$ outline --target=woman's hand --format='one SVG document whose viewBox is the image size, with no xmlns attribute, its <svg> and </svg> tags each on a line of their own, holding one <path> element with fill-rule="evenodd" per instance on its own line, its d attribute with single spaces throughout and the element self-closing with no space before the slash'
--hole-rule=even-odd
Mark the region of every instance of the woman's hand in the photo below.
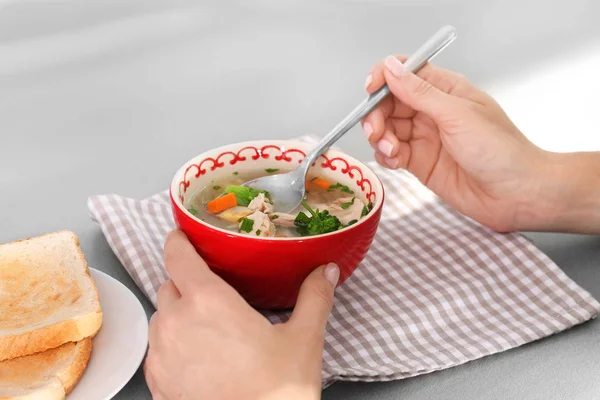
<svg viewBox="0 0 600 400">
<path fill-rule="evenodd" d="M 522 229 L 531 222 L 527 221 L 533 199 L 540 191 L 540 175 L 549 154 L 535 146 L 522 134 L 493 99 L 467 81 L 464 77 L 428 64 L 419 71 L 418 76 L 406 70 L 401 62 L 404 58 L 390 57 L 375 65 L 367 79 L 366 88 L 371 94 L 386 82 L 393 93 L 363 120 L 363 128 L 370 143 L 376 151 L 375 157 L 380 164 L 392 169 L 403 168 L 415 175 L 418 179 L 460 212 L 498 231 Z"/>
<path fill-rule="evenodd" d="M 332 307 L 334 289 L 339 277 L 339 269 L 333 264 L 316 269 L 304 282 L 293 315 L 287 323 L 274 325 L 247 304 L 236 291 L 211 271 L 196 252 L 183 233 L 177 231 L 170 234 L 165 245 L 165 263 L 171 278 L 160 289 L 158 295 L 158 308 L 150 322 L 148 355 L 145 365 L 145 375 L 154 399 L 287 399 L 294 400 L 319 399 L 321 391 L 321 369 L 325 327 Z"/>
</svg>

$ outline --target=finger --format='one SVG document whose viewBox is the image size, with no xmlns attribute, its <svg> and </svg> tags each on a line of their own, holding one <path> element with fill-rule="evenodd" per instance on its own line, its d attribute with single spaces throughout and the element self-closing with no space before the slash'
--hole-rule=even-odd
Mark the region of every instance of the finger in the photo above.
<svg viewBox="0 0 600 400">
<path fill-rule="evenodd" d="M 406 142 L 401 142 L 396 157 L 397 162 L 396 164 L 397 168 L 401 168 L 404 169 L 409 170 L 410 163 L 412 154 L 412 148 L 410 144 Z"/>
<path fill-rule="evenodd" d="M 428 62 L 427 62 L 418 70 L 417 75 L 440 90 L 446 93 L 452 93 L 464 83 L 468 82 L 463 76 L 457 73 L 437 66 Z M 386 59 L 384 59 L 375 64 L 371 71 L 372 79 L 372 83 L 369 85 L 367 90 L 371 93 L 373 92 L 383 85 L 386 81 L 384 74 Z M 392 56 L 404 64 L 408 58 L 408 57 L 404 55 L 395 55 L 397 56 Z"/>
<path fill-rule="evenodd" d="M 409 144 L 405 142 L 399 142 L 397 153 L 394 157 L 387 157 L 383 154 L 376 150 L 374 156 L 375 160 L 382 166 L 386 168 L 394 170 L 399 169 L 408 169 L 410 161 L 411 155 L 411 148 Z"/>
<path fill-rule="evenodd" d="M 389 159 L 387 158 L 382 154 L 376 150 L 374 153 L 374 157 L 377 163 L 381 165 L 381 166 L 385 168 L 394 170 L 400 168 L 396 165 L 396 161 L 393 159 Z"/>
<path fill-rule="evenodd" d="M 378 142 L 381 138 L 385 130 L 385 121 L 384 110 L 378 107 L 365 117 L 362 125 L 365 136 L 370 143 L 374 143 Z"/>
<path fill-rule="evenodd" d="M 412 135 L 411 131 L 412 127 L 412 119 L 388 119 L 386 122 L 384 133 L 378 142 L 371 142 L 371 147 L 375 150 L 380 152 L 386 157 L 391 158 L 395 157 L 398 151 L 401 140 L 406 142 L 411 139 Z"/>
<path fill-rule="evenodd" d="M 372 68 L 366 79 L 365 84 L 365 88 L 368 93 L 372 93 L 381 88 L 386 82 L 385 77 L 383 73 L 384 68 L 384 60 L 379 60 Z M 401 55 L 397 56 L 400 61 L 404 63 L 408 57 Z"/>
<path fill-rule="evenodd" d="M 395 134 L 394 130 L 394 126 L 390 123 L 388 123 L 384 134 L 379 142 L 377 142 L 375 149 L 384 155 L 385 157 L 392 158 L 396 156 L 399 146 L 399 141 Z"/>
<path fill-rule="evenodd" d="M 170 232 L 166 240 L 164 251 L 165 265 L 171 279 L 181 294 L 185 296 L 185 294 L 194 290 L 208 277 L 212 277 L 214 275 L 210 270 L 205 262 L 198 254 L 184 233 L 178 230 Z"/>
<path fill-rule="evenodd" d="M 463 76 L 455 72 L 441 68 L 429 63 L 425 63 L 419 70 L 417 74 L 421 79 L 429 83 L 440 91 L 476 102 L 483 104 L 490 101 L 489 96 L 470 82 Z M 386 81 L 385 70 L 387 69 L 385 65 L 385 59 L 374 65 L 367 79 L 367 91 L 371 93 L 380 88 Z M 396 100 L 395 103 L 394 112 L 389 116 L 400 118 L 409 118 L 413 116 L 415 112 L 413 108 L 401 101 Z M 403 63 L 408 59 L 403 55 L 399 55 L 394 57 Z"/>
<path fill-rule="evenodd" d="M 168 400 L 169 398 L 165 395 L 161 394 L 163 393 L 159 391 L 156 395 L 153 395 L 152 400 Z"/>
<path fill-rule="evenodd" d="M 453 93 L 458 90 L 457 95 L 463 96 L 474 90 L 473 88 L 463 76 L 452 71 L 441 68 L 429 63 L 425 63 L 419 70 L 417 74 L 420 78 L 444 93 Z M 366 90 L 371 93 L 379 89 L 385 83 L 389 83 L 384 72 L 389 68 L 385 66 L 387 58 L 375 64 L 367 78 L 368 85 Z M 413 116 L 415 112 L 414 108 L 400 100 L 395 102 L 394 112 L 389 116 L 400 118 L 409 118 Z M 396 59 L 403 63 L 409 58 L 404 55 L 387 57 Z"/>
<path fill-rule="evenodd" d="M 181 298 L 181 294 L 171 279 L 169 279 L 161 285 L 158 291 L 157 296 L 157 304 L 159 310 L 163 310 L 171 308 L 174 303 Z"/>
<path fill-rule="evenodd" d="M 389 118 L 384 116 L 386 110 L 377 108 L 364 118 L 363 123 L 363 130 L 367 139 L 373 146 L 381 139 L 391 123 L 392 129 L 399 140 L 409 141 L 412 137 L 412 129 L 413 125 L 412 118 Z"/>
<path fill-rule="evenodd" d="M 158 315 L 158 311 L 156 311 L 151 317 L 149 321 L 148 330 L 148 340 L 149 348 L 155 347 L 158 343 L 158 335 L 157 337 L 158 330 L 157 323 Z"/>
<path fill-rule="evenodd" d="M 307 277 L 301 287 L 297 302 L 294 310 L 290 319 L 286 325 L 293 326 L 295 331 L 304 332 L 310 336 L 322 337 L 333 305 L 334 293 L 334 289 L 338 282 L 340 272 L 338 266 L 334 264 L 328 264 L 327 266 L 319 267 Z"/>
<path fill-rule="evenodd" d="M 379 105 L 384 104 L 383 111 L 384 118 L 392 117 L 401 118 L 410 118 L 414 116 L 416 111 L 412 108 L 392 96 L 387 96 Z M 375 64 L 367 78 L 367 83 L 366 88 L 369 93 L 372 93 L 380 88 L 385 82 L 385 77 L 383 72 L 384 68 L 384 62 L 383 60 Z M 403 61 L 407 58 L 403 56 L 398 57 Z"/>
<path fill-rule="evenodd" d="M 148 361 L 148 357 L 147 357 L 143 365 L 143 374 L 150 392 L 153 393 L 157 391 L 156 385 L 156 381 L 151 372 L 151 368 L 149 367 L 148 366 L 149 362 Z"/>
<path fill-rule="evenodd" d="M 408 142 L 413 139 L 413 120 L 410 118 L 404 119 L 406 118 L 391 118 L 388 123 L 392 126 L 392 130 L 397 139 L 401 142 Z"/>
<path fill-rule="evenodd" d="M 149 363 L 154 364 L 154 355 L 149 355 L 144 363 L 144 368 L 143 370 L 146 383 L 152 395 L 152 398 L 156 400 L 168 399 L 160 389 L 157 380 L 154 375 L 152 366 L 148 367 Z"/>
<path fill-rule="evenodd" d="M 158 360 L 156 347 L 157 349 L 158 320 L 159 315 L 156 311 L 151 317 L 149 322 L 148 343 L 149 341 L 148 353 L 144 362 L 144 366 L 143 371 L 146 382 L 154 399 L 167 399 L 160 387 L 159 383 L 155 376 Z"/>
<path fill-rule="evenodd" d="M 372 111 L 362 120 L 363 131 L 368 141 L 375 142 L 380 139 L 385 127 L 385 122 L 393 111 L 393 104 L 394 100 L 392 96 L 388 96 Z"/>
<path fill-rule="evenodd" d="M 394 98 L 391 96 L 387 96 L 377 105 L 376 109 L 380 109 L 384 118 L 385 119 L 386 119 L 392 115 L 394 111 L 395 104 L 394 103 Z"/>
<path fill-rule="evenodd" d="M 435 120 L 451 114 L 455 113 L 458 98 L 452 96 L 441 90 L 427 81 L 407 70 L 405 66 L 397 59 L 392 56 L 388 56 L 385 61 L 385 68 L 383 72 L 387 83 L 391 91 L 398 99 L 416 110 L 424 113 Z"/>
</svg>

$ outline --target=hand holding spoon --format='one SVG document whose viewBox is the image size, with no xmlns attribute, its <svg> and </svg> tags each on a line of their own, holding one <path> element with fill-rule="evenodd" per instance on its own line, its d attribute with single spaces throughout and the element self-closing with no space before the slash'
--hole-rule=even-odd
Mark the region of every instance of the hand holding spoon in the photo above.
<svg viewBox="0 0 600 400">
<path fill-rule="evenodd" d="M 308 171 L 315 161 L 349 130 L 376 107 L 391 92 L 385 84 L 382 88 L 370 95 L 362 102 L 345 118 L 326 135 L 316 147 L 309 152 L 297 168 L 290 172 L 262 177 L 245 183 L 244 185 L 256 189 L 268 191 L 274 203 L 275 209 L 281 212 L 290 212 L 298 206 L 305 196 L 305 184 Z M 440 52 L 456 38 L 456 28 L 449 26 L 445 26 L 436 33 L 417 50 L 404 64 L 407 69 L 416 73 L 424 64 Z"/>
</svg>

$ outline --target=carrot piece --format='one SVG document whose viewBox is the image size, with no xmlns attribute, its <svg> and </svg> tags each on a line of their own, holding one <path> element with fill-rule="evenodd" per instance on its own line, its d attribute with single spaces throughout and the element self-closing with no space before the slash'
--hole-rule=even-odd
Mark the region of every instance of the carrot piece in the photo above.
<svg viewBox="0 0 600 400">
<path fill-rule="evenodd" d="M 223 196 L 218 197 L 207 204 L 207 211 L 213 214 L 218 213 L 233 207 L 237 206 L 237 199 L 235 193 L 230 193 Z"/>
<path fill-rule="evenodd" d="M 322 178 L 317 178 L 313 180 L 312 183 L 319 187 L 323 189 L 329 189 L 331 185 L 331 183 L 326 180 Z"/>
</svg>

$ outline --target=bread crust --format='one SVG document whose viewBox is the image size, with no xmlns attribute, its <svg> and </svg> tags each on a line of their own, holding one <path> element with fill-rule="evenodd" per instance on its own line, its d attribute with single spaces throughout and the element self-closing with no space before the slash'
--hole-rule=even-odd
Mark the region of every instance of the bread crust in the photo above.
<svg viewBox="0 0 600 400">
<path fill-rule="evenodd" d="M 62 383 L 66 394 L 69 394 L 81 379 L 88 365 L 92 352 L 92 338 L 85 338 L 80 344 L 81 347 L 69 369 L 67 369 L 62 375 L 58 376 Z"/>
<path fill-rule="evenodd" d="M 10 335 L 0 336 L 0 361 L 34 354 L 58 347 L 65 343 L 80 341 L 88 337 L 95 337 L 102 324 L 102 314 L 99 301 L 98 291 L 91 277 L 89 269 L 78 238 L 73 232 L 63 230 L 32 238 L 24 239 L 9 243 L 0 246 L 0 251 L 5 246 L 17 243 L 31 241 L 52 236 L 68 235 L 63 240 L 72 240 L 75 248 L 76 255 L 84 269 L 85 279 L 89 279 L 91 285 L 87 290 L 92 292 L 97 305 L 95 310 L 72 318 L 26 332 Z"/>
<path fill-rule="evenodd" d="M 53 400 L 60 400 L 70 393 L 83 376 L 90 360 L 93 346 L 91 338 L 86 338 L 78 343 L 66 343 L 59 347 L 48 351 L 5 361 L 4 369 L 8 368 L 9 374 L 8 382 L 5 382 L 4 394 L 0 388 L 0 400 L 30 400 L 34 399 Z M 11 378 L 11 370 L 14 374 Z M 0 364 L 1 371 L 2 363 Z"/>
<path fill-rule="evenodd" d="M 102 312 L 97 312 L 85 315 L 73 320 L 68 320 L 33 331 L 24 334 L 0 337 L 0 361 L 33 354 L 55 348 L 69 342 L 76 342 L 88 337 L 92 337 L 96 335 L 100 328 L 102 323 Z"/>
</svg>

